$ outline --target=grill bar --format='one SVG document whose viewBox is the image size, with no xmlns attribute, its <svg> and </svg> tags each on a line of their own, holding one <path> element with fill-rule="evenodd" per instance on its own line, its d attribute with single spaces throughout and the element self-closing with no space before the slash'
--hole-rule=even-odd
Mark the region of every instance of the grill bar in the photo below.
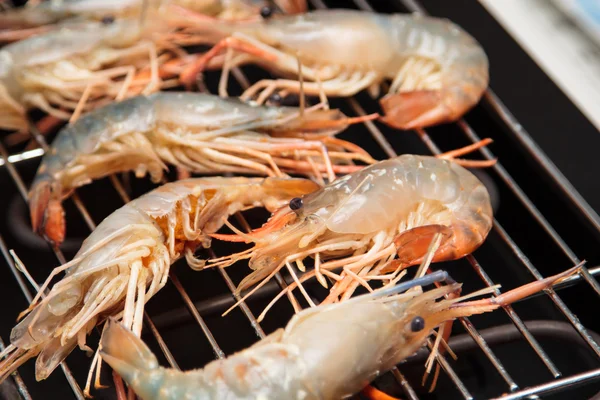
<svg viewBox="0 0 600 400">
<path fill-rule="evenodd" d="M 591 336 L 579 321 L 579 319 L 570 311 L 566 305 L 553 289 L 547 289 L 546 292 L 561 311 L 594 352 L 600 357 L 600 348 Z M 494 221 L 494 228 L 511 248 L 513 252 L 537 280 L 543 279 L 542 276 L 499 223 L 495 218 Z"/>
<path fill-rule="evenodd" d="M 523 145 L 554 180 L 561 189 L 594 226 L 600 232 L 600 218 L 595 212 L 551 161 L 537 145 L 528 133 L 498 98 L 492 90 L 488 89 L 485 96 L 486 100 L 517 137 Z M 537 221 L 571 261 L 575 265 L 581 261 L 537 208 L 530 199 L 499 162 L 492 167 L 495 171 L 519 199 Z M 474 143 L 482 140 L 463 118 L 456 123 L 468 138 Z M 415 0 L 399 0 L 405 7 L 411 11 L 427 15 L 427 11 Z M 596 292 L 600 296 L 600 286 L 593 276 L 584 267 L 581 272 L 584 278 Z M 490 159 L 495 158 L 490 150 L 485 147 L 479 150 L 485 158 Z"/>
<path fill-rule="evenodd" d="M 498 397 L 491 400 L 513 400 L 527 398 L 537 398 L 536 395 L 545 394 L 562 390 L 572 387 L 599 380 L 600 378 L 600 368 L 594 370 L 564 378 L 559 379 L 543 384 Z"/>
<path fill-rule="evenodd" d="M 503 307 L 503 308 L 520 332 L 552 374 L 554 378 L 559 378 L 562 374 L 551 360 L 547 353 L 542 349 L 538 341 L 537 341 L 526 327 L 524 323 L 514 310 L 511 305 Z M 488 287 L 492 287 L 494 284 L 487 274 L 473 255 L 468 255 L 467 259 L 478 274 Z M 502 293 L 498 289 L 494 289 L 494 296 L 498 296 Z"/>
<path fill-rule="evenodd" d="M 175 274 L 170 274 L 171 281 L 176 288 L 179 293 L 184 301 L 186 306 L 202 330 L 210 344 L 217 358 L 225 358 L 225 354 L 220 347 L 217 342 L 212 333 L 197 310 L 186 291 L 181 284 L 179 280 Z"/>
<path fill-rule="evenodd" d="M 151 331 L 153 335 L 157 341 L 163 353 L 171 367 L 176 369 L 180 369 L 168 346 L 167 346 L 155 325 L 151 319 L 147 314 L 144 314 L 144 322 Z"/>
<path fill-rule="evenodd" d="M 493 92 L 488 91 L 485 96 L 486 101 L 521 141 L 523 145 L 555 180 L 568 197 L 599 231 L 600 223 L 597 215 L 573 188 L 565 178 L 537 146 Z M 504 399 L 513 399 L 547 393 L 573 385 L 586 383 L 600 378 L 600 369 L 590 371 L 521 390 L 468 319 L 462 319 L 461 323 L 477 343 L 506 382 L 513 393 L 500 397 Z M 495 170 L 541 226 L 574 264 L 579 262 L 578 258 L 501 165 L 497 164 Z M 0 143 L 0 166 L 6 166 L 23 199 L 27 201 L 27 190 L 14 165 L 22 160 L 41 156 L 48 145 L 38 131 L 32 130 L 33 136 L 43 150 L 39 149 L 10 156 Z M 505 311 L 555 379 L 562 374 L 533 337 L 520 318 L 510 306 Z M 203 330 L 216 355 L 220 358 L 224 356 L 213 335 L 176 276 L 172 272 L 171 280 L 180 294 L 191 316 Z M 600 348 L 553 289 L 546 292 L 595 353 L 600 357 Z M 541 275 L 499 223 L 494 220 L 494 227 L 513 252 L 536 279 L 542 279 Z M 396 152 L 376 125 L 369 121 L 364 124 L 385 153 L 390 157 L 396 156 Z M 444 357 L 439 357 L 440 364 L 465 399 L 474 398 Z M 144 314 L 145 322 L 157 340 L 170 365 L 178 369 L 177 363 L 149 316 Z M 3 240 L 0 235 L 0 248 L 23 293 L 30 300 L 31 294 L 9 255 Z M 392 372 L 409 399 L 418 399 L 416 393 L 397 368 Z M 242 303 L 240 307 L 259 338 L 264 336 L 264 332 L 246 304 Z M 600 287 L 594 278 L 600 268 L 583 269 L 582 277 L 600 295 Z M 491 287 L 492 281 L 472 254 L 467 259 L 485 284 Z M 83 398 L 81 390 L 63 362 L 62 368 L 76 398 Z M 95 225 L 83 203 L 76 195 L 73 200 L 91 230 Z M 439 149 L 426 132 L 421 130 L 417 132 L 422 140 L 434 154 L 440 153 Z M 234 293 L 236 287 L 224 269 L 219 268 L 219 272 L 236 301 L 241 298 Z M 480 139 L 465 121 L 460 120 L 458 125 L 473 143 Z M 411 0 L 400 0 L 409 10 L 427 13 L 418 2 Z M 116 177 L 111 177 L 113 185 L 125 203 L 129 197 Z M 366 115 L 365 111 L 356 99 L 350 98 L 348 102 L 357 115 Z M 242 86 L 247 86 L 247 80 L 240 70 L 232 72 Z M 364 0 L 354 0 L 360 8 L 372 10 L 371 6 Z M 311 0 L 315 7 L 323 9 L 327 6 L 320 0 Z M 494 158 L 492 153 L 485 148 L 479 151 L 487 158 Z M 54 248 L 57 259 L 62 263 L 66 262 L 61 252 Z M 569 284 L 581 281 L 580 276 L 569 278 Z M 278 276 L 280 285 L 285 285 L 283 278 Z"/>
<path fill-rule="evenodd" d="M 554 179 L 558 186 L 562 191 L 589 221 L 593 225 L 596 230 L 600 231 L 600 217 L 596 212 L 574 187 L 570 182 L 547 156 L 530 135 L 492 90 L 488 89 L 484 96 L 485 100 L 493 110 L 504 122 L 519 141 L 520 145 L 528 151 L 538 164 L 542 166 L 549 175 Z"/>
<path fill-rule="evenodd" d="M 66 363 L 63 361 L 60 366 L 76 398 L 80 400 L 84 399 L 83 393 L 80 387 L 75 380 Z M 15 168 L 9 161 L 5 164 L 13 180 L 25 202 L 27 202 L 27 194 L 24 183 Z M 19 275 L 16 267 L 12 259 L 9 255 L 4 245 L 4 240 L 0 234 L 0 240 L 3 246 L 2 252 L 6 261 L 14 275 Z M 18 280 L 21 290 L 29 303 L 33 298 L 31 293 L 25 285 L 21 285 L 22 280 Z M 0 142 L 0 156 L 6 161 L 8 160 L 7 152 L 3 144 Z M 58 259 L 64 258 L 58 249 L 53 249 Z"/>
</svg>

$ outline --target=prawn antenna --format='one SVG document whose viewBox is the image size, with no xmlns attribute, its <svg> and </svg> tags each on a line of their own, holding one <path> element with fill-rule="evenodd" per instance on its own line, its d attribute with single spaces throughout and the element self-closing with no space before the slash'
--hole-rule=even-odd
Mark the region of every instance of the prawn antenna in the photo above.
<svg viewBox="0 0 600 400">
<path fill-rule="evenodd" d="M 394 286 L 378 290 L 371 293 L 356 297 L 345 302 L 349 302 L 361 299 L 372 298 L 378 298 L 385 297 L 406 291 L 414 287 L 431 285 L 435 283 L 452 281 L 452 279 L 446 271 L 440 270 L 424 276 L 400 283 Z"/>
<path fill-rule="evenodd" d="M 300 94 L 299 105 L 300 111 L 300 118 L 304 117 L 305 105 L 304 80 L 302 70 L 302 65 L 300 57 L 300 54 L 298 53 L 296 58 L 297 58 L 299 80 Z"/>
<path fill-rule="evenodd" d="M 9 252 L 13 259 L 16 267 L 18 271 L 19 271 L 24 275 L 31 285 L 36 291 L 39 291 L 40 287 L 30 274 L 28 270 L 24 264 L 13 249 L 12 248 Z"/>
<path fill-rule="evenodd" d="M 432 259 L 439 248 L 441 243 L 442 234 L 438 232 L 434 236 L 429 246 L 426 254 L 415 276 L 420 277 L 424 276 L 431 263 Z"/>
</svg>

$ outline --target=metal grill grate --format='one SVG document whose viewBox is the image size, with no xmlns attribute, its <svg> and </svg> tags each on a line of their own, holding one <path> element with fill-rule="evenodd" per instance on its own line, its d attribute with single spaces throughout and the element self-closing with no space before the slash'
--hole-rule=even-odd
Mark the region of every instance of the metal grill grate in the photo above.
<svg viewBox="0 0 600 400">
<path fill-rule="evenodd" d="M 500 380 L 494 388 L 494 395 L 506 399 L 527 398 L 591 382 L 600 378 L 600 348 L 593 332 L 588 331 L 553 289 L 545 293 L 580 337 L 579 343 L 593 355 L 596 367 L 564 376 L 562 369 L 534 336 L 529 323 L 525 323 L 513 307 L 506 307 L 504 311 L 518 332 L 517 336 L 526 341 L 545 370 L 546 379 L 524 388 L 517 383 L 523 380 L 519 374 L 512 373 L 493 344 L 488 329 L 477 329 L 468 317 L 461 319 L 460 324 L 481 350 Z M 181 282 L 182 268 L 173 267 L 170 280 L 187 310 L 183 313 L 179 310 L 163 312 L 153 316 L 145 315 L 146 332 L 150 330 L 170 367 L 179 368 L 177 361 L 163 338 L 167 328 L 190 318 L 197 323 L 206 338 L 215 357 L 222 358 L 228 353 L 219 345 L 220 337 L 214 333 L 203 316 L 215 311 L 224 309 L 233 302 L 235 284 L 228 271 L 223 269 L 216 270 L 231 294 L 212 297 L 196 304 Z M 482 100 L 518 140 L 523 149 L 528 152 L 592 226 L 600 233 L 600 220 L 598 216 L 545 155 L 490 89 Z M 580 259 L 539 210 L 499 161 L 493 169 L 494 176 L 521 205 L 555 248 L 572 264 L 580 263 Z M 536 279 L 542 279 L 542 274 L 503 226 L 494 219 L 494 245 L 501 246 L 520 263 L 520 269 Z M 20 163 L 29 158 L 38 158 L 44 153 L 38 149 L 23 153 L 9 155 L 4 145 L 0 143 L 0 165 L 10 176 L 23 200 L 27 200 L 27 192 Z M 440 362 L 448 380 L 455 386 L 458 398 L 470 399 L 474 397 L 463 375 L 453 367 L 453 363 L 442 357 Z M 389 142 L 402 143 L 385 134 L 374 123 L 366 121 L 365 125 L 382 152 L 388 157 L 396 156 L 398 147 Z M 600 296 L 600 287 L 593 276 L 600 272 L 598 268 L 583 269 L 581 276 L 572 277 L 560 287 L 578 284 L 578 289 L 584 286 Z M 419 399 L 419 382 L 405 378 L 406 370 L 401 366 L 391 373 L 406 398 Z M 16 268 L 9 254 L 4 238 L 0 234 L 0 249 L 20 289 L 29 302 L 32 296 L 21 274 Z M 469 255 L 466 260 L 480 280 L 479 285 L 491 286 L 496 282 L 488 274 L 492 267 L 486 257 L 487 272 L 475 256 Z M 350 109 L 357 115 L 365 115 L 372 102 L 362 94 L 354 98 L 339 100 L 339 104 Z M 481 138 L 464 119 L 455 124 L 456 131 L 448 134 L 458 135 L 461 131 L 464 139 L 475 144 Z M 80 380 L 76 379 L 64 361 L 61 368 L 74 396 L 83 400 Z M 242 304 L 241 311 L 257 337 L 264 337 L 265 333 L 248 305 Z M 428 130 L 416 130 L 420 142 L 434 155 L 441 151 Z M 82 199 L 75 194 L 72 199 L 90 231 L 96 226 Z M 128 191 L 117 177 L 111 177 L 111 182 L 124 203 L 129 201 Z M 15 373 L 14 383 L 23 400 L 31 398 L 22 379 Z M 409 11 L 425 13 L 421 5 L 412 0 L 399 1 Z M 34 130 L 33 135 L 42 150 L 46 150 L 47 144 L 42 136 Z M 374 9 L 364 0 L 355 0 L 356 6 L 366 10 Z M 489 149 L 483 149 L 480 154 L 487 159 L 496 158 Z M 65 258 L 60 250 L 53 250 L 59 263 L 65 263 Z M 312 0 L 314 8 L 327 7 L 321 0 Z M 279 286 L 285 286 L 285 279 L 280 274 L 277 279 Z M 263 292 L 270 294 L 278 288 L 267 286 Z M 569 267 L 568 262 L 557 266 L 560 270 Z M 243 339 L 249 343 L 257 338 L 253 336 Z M 243 226 L 249 226 L 243 217 L 239 220 Z M 108 395 L 105 389 L 97 395 Z M 278 320 L 278 324 L 282 326 L 285 320 Z M 206 279 L 212 279 L 205 270 Z M 203 365 L 199 361 L 195 366 Z"/>
</svg>

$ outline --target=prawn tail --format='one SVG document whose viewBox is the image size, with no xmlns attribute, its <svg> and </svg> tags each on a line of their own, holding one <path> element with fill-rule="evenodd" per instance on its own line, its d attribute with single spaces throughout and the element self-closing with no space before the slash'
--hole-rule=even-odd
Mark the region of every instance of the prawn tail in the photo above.
<svg viewBox="0 0 600 400">
<path fill-rule="evenodd" d="M 29 195 L 29 204 L 32 228 L 36 232 L 52 241 L 55 245 L 59 245 L 64 241 L 66 229 L 64 211 L 61 200 L 61 191 L 57 183 L 52 181 L 47 175 L 40 179 L 36 179 Z"/>
<path fill-rule="evenodd" d="M 154 398 L 154 395 L 144 395 L 146 389 L 150 394 L 157 389 L 161 383 L 161 379 L 155 379 L 159 376 L 153 375 L 152 383 L 158 387 L 151 387 L 151 385 L 144 385 L 142 377 L 149 372 L 160 368 L 157 360 L 155 356 L 142 340 L 111 317 L 108 321 L 104 329 L 101 340 L 100 355 L 128 384 L 132 385 L 135 392 L 142 398 Z"/>
<path fill-rule="evenodd" d="M 380 103 L 385 115 L 380 118 L 381 121 L 395 128 L 405 130 L 420 128 L 454 120 L 459 117 L 453 117 L 452 112 L 446 105 L 444 101 L 444 96 L 441 91 L 429 90 L 418 90 L 409 92 L 388 94 L 381 99 Z"/>
</svg>

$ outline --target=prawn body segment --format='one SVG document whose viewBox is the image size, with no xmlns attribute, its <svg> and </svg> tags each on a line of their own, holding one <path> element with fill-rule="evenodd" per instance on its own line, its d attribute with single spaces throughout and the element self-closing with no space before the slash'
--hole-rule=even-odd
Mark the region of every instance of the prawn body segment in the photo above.
<svg viewBox="0 0 600 400">
<path fill-rule="evenodd" d="M 294 197 L 311 192 L 318 187 L 314 182 L 301 179 L 259 178 L 206 178 L 185 180 L 165 185 L 127 204 L 102 221 L 86 240 L 72 261 L 55 269 L 41 288 L 29 307 L 21 315 L 28 315 L 11 331 L 11 344 L 3 354 L 6 358 L 0 362 L 0 379 L 4 378 L 29 358 L 39 354 L 36 365 L 36 379 L 43 379 L 78 345 L 85 350 L 85 336 L 98 324 L 109 316 L 116 316 L 130 329 L 139 334 L 143 319 L 143 306 L 166 282 L 170 266 L 177 259 L 184 256 L 192 262 L 200 262 L 192 256 L 196 248 L 210 245 L 210 234 L 216 232 L 230 215 L 245 208 L 262 206 L 273 212 Z M 65 270 L 67 275 L 55 284 L 44 297 L 44 292 L 56 275 Z"/>
<path fill-rule="evenodd" d="M 216 23 L 210 27 L 198 27 L 198 34 L 212 37 L 217 33 L 225 38 L 209 53 L 190 65 L 181 75 L 182 82 L 191 85 L 200 70 L 222 66 L 214 57 L 225 48 L 230 47 L 245 53 L 234 59 L 233 64 L 256 63 L 286 78 L 298 76 L 298 62 L 302 63 L 303 89 L 308 94 L 317 95 L 322 92 L 332 96 L 350 96 L 367 88 L 378 94 L 381 83 L 391 79 L 390 89 L 380 102 L 385 112 L 382 121 L 401 129 L 410 129 L 456 120 L 477 103 L 488 85 L 488 59 L 482 48 L 469 34 L 448 20 L 414 15 L 388 15 L 342 9 L 336 10 L 319 10 L 297 16 L 283 16 L 253 23 Z M 245 100 L 256 96 L 259 102 L 264 101 L 275 91 L 280 90 L 288 93 L 300 91 L 300 84 L 292 79 L 260 80 L 242 95 Z"/>
<path fill-rule="evenodd" d="M 350 161 L 375 162 L 364 150 L 332 136 L 353 121 L 337 110 L 309 109 L 302 115 L 297 108 L 252 106 L 236 101 L 203 94 L 162 92 L 147 96 L 139 96 L 95 110 L 62 130 L 43 159 L 30 192 L 30 208 L 33 228 L 56 243 L 60 243 L 64 236 L 64 220 L 61 202 L 75 188 L 112 173 L 133 170 L 140 177 L 148 173 L 155 183 L 161 180 L 167 164 L 192 172 L 205 173 L 230 172 L 282 177 L 287 171 L 320 178 L 324 175 L 334 178 L 337 173 L 351 172 L 361 168 Z"/>
</svg>

